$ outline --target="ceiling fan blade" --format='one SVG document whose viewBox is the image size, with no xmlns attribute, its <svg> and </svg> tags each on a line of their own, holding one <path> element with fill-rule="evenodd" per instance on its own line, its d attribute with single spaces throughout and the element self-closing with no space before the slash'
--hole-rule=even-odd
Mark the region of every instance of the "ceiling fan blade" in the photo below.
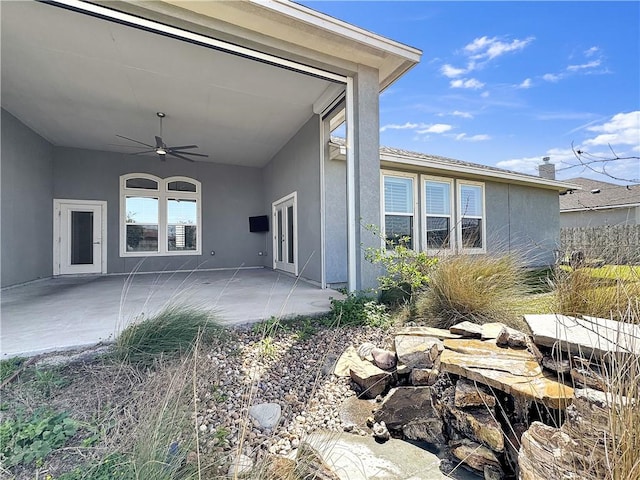
<svg viewBox="0 0 640 480">
<path fill-rule="evenodd" d="M 196 145 L 186 145 L 182 146 L 175 146 L 167 147 L 171 150 L 183 150 L 187 149 L 200 148 Z"/>
<path fill-rule="evenodd" d="M 155 136 L 156 144 L 156 148 L 163 148 L 164 146 L 163 142 L 161 137 L 157 136 Z"/>
<path fill-rule="evenodd" d="M 149 153 L 156 153 L 156 149 L 150 149 L 152 150 L 147 150 L 131 153 L 131 155 L 137 155 Z"/>
<path fill-rule="evenodd" d="M 178 154 L 194 156 L 208 158 L 208 156 L 209 155 L 196 153 L 179 151 L 176 152 L 174 148 L 169 148 L 166 150 L 170 153 L 178 153 Z"/>
<path fill-rule="evenodd" d="M 168 151 L 167 154 L 190 162 L 194 162 L 194 160 L 179 154 L 175 153 L 171 151 Z M 165 157 L 164 155 L 163 157 Z"/>
<path fill-rule="evenodd" d="M 145 146 L 151 148 L 153 148 L 153 145 L 150 145 L 145 143 L 131 138 L 116 134 L 117 137 L 121 138 L 137 143 Z"/>
</svg>

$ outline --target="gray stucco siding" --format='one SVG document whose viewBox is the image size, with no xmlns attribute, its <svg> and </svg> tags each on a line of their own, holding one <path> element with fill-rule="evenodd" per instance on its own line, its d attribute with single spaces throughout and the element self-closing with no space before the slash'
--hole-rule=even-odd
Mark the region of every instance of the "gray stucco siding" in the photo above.
<svg viewBox="0 0 640 480">
<path fill-rule="evenodd" d="M 265 250 L 265 233 L 249 233 L 249 216 L 264 215 L 262 182 L 260 169 L 202 162 L 189 163 L 179 159 L 167 159 L 166 163 L 153 156 L 134 156 L 108 152 L 67 148 L 55 148 L 54 155 L 53 191 L 55 198 L 82 200 L 102 200 L 107 202 L 107 273 L 129 273 L 141 262 L 140 271 L 153 271 L 248 267 L 263 265 L 263 258 L 257 253 Z M 163 178 L 179 175 L 189 177 L 201 182 L 202 255 L 132 257 L 121 257 L 119 248 L 120 222 L 120 176 L 129 173 L 148 173 Z"/>
<path fill-rule="evenodd" d="M 51 179 L 53 170 L 52 145 L 2 108 L 1 122 L 2 126 L 1 147 L 1 283 L 2 287 L 13 285 L 51 276 L 53 267 L 53 247 L 52 243 L 53 231 L 53 188 Z"/>
<path fill-rule="evenodd" d="M 317 282 L 322 280 L 321 254 L 320 211 L 320 120 L 317 115 L 313 115 L 272 159 L 263 169 L 264 189 L 264 210 L 268 212 L 270 217 L 270 234 L 267 244 L 268 255 L 264 262 L 270 267 L 273 263 L 273 229 L 271 211 L 273 202 L 297 191 L 298 272 L 300 276 Z"/>
</svg>

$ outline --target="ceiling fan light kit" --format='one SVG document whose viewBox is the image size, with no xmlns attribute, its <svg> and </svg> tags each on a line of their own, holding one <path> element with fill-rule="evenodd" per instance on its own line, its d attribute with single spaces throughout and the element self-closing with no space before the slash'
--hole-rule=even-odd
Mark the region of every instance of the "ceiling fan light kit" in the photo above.
<svg viewBox="0 0 640 480">
<path fill-rule="evenodd" d="M 194 162 L 194 160 L 184 155 L 207 158 L 208 155 L 184 151 L 200 147 L 196 145 L 167 146 L 162 137 L 163 135 L 163 124 L 162 120 L 166 117 L 166 113 L 160 112 L 156 113 L 160 120 L 160 135 L 155 137 L 156 144 L 155 146 L 127 137 L 120 135 L 115 136 L 146 146 L 150 149 L 135 153 L 134 155 L 138 155 L 148 153 L 156 153 L 164 162 L 167 155 L 182 159 L 190 162 Z"/>
</svg>

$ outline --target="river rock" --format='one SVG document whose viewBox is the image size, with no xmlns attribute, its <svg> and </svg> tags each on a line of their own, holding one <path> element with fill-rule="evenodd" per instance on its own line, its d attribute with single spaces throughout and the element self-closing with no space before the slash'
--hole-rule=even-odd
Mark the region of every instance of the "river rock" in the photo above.
<svg viewBox="0 0 640 480">
<path fill-rule="evenodd" d="M 397 360 L 396 353 L 391 351 L 379 348 L 373 348 L 370 353 L 372 357 L 373 363 L 380 368 L 384 370 L 389 370 L 395 368 L 397 364 Z"/>
<path fill-rule="evenodd" d="M 373 424 L 372 429 L 373 437 L 380 441 L 386 441 L 390 439 L 390 433 L 384 421 L 380 421 L 382 422 L 377 422 Z"/>
<path fill-rule="evenodd" d="M 249 414 L 253 419 L 257 421 L 260 427 L 267 429 L 273 429 L 279 422 L 281 415 L 281 406 L 276 403 L 263 403 L 261 404 L 253 405 L 249 410 Z"/>
<path fill-rule="evenodd" d="M 410 368 L 432 368 L 440 352 L 445 349 L 441 341 L 432 337 L 428 337 L 407 335 L 395 336 L 395 348 L 398 359 L 398 362 Z"/>
<path fill-rule="evenodd" d="M 373 361 L 372 350 L 376 348 L 374 344 L 368 342 L 364 342 L 366 343 L 361 344 L 357 349 L 358 356 L 363 360 Z"/>
</svg>

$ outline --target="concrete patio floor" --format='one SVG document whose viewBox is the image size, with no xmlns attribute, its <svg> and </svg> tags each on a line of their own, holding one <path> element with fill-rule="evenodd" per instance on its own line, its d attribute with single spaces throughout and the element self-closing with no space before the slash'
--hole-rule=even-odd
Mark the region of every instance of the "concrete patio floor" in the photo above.
<svg viewBox="0 0 640 480">
<path fill-rule="evenodd" d="M 23 355 L 29 355 L 90 345 L 111 340 L 134 319 L 149 316 L 170 305 L 187 305 L 214 310 L 223 325 L 237 325 L 255 322 L 277 316 L 320 314 L 330 310 L 330 297 L 341 298 L 341 294 L 334 290 L 323 290 L 304 281 L 266 269 L 244 269 L 238 270 L 204 271 L 147 274 L 52 278 L 5 289 L 1 292 L 0 343 L 1 358 Z"/>
</svg>

